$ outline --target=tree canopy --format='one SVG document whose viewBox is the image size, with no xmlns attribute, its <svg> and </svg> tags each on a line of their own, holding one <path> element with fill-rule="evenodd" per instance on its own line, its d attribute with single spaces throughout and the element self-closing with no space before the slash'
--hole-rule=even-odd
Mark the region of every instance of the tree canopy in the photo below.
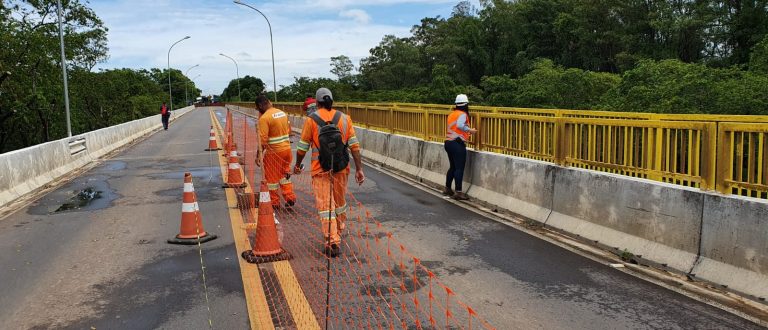
<svg viewBox="0 0 768 330">
<path fill-rule="evenodd" d="M 67 130 L 66 126 L 57 17 L 57 5 L 55 0 L 1 0 L 0 5 L 0 101 L 0 153 L 66 137 Z M 93 71 L 94 67 L 108 58 L 107 38 L 108 30 L 102 21 L 85 1 L 77 0 L 62 1 L 63 11 L 63 30 L 68 72 L 72 129 L 74 135 L 159 113 L 161 103 L 168 100 L 168 71 L 159 69 L 143 70 L 121 69 Z M 199 90 L 179 70 L 171 69 L 174 108 L 185 106 L 185 86 L 192 100 L 199 94 Z"/>
<path fill-rule="evenodd" d="M 426 17 L 412 27 L 410 37 L 386 36 L 360 61 L 357 74 L 338 75 L 341 55 L 332 58 L 331 73 L 339 79 L 331 81 L 297 77 L 295 83 L 284 87 L 287 99 L 298 100 L 304 97 L 295 91 L 323 81 L 325 87 L 341 89 L 338 100 L 449 103 L 457 93 L 468 93 L 473 103 L 506 106 L 599 109 L 636 112 L 767 114 L 765 91 L 768 68 L 768 0 L 515 0 L 481 0 L 479 9 L 467 1 L 458 2 L 450 17 Z M 354 71 L 345 65 L 345 73 Z"/>
</svg>

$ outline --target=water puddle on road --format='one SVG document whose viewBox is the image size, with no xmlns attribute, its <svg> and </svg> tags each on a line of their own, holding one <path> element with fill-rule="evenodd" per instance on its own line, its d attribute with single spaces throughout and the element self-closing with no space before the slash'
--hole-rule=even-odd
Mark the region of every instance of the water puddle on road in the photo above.
<svg viewBox="0 0 768 330">
<path fill-rule="evenodd" d="M 78 192 L 76 192 L 75 196 L 71 198 L 69 202 L 63 204 L 53 212 L 56 213 L 64 211 L 75 210 L 85 207 L 89 205 L 95 200 L 102 198 L 103 191 L 96 190 L 92 187 L 88 187 Z"/>
</svg>

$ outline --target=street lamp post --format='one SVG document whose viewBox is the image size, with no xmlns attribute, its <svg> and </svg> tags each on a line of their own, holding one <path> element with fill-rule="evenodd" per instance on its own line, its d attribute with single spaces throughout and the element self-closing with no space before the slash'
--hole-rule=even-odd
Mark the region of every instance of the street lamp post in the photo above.
<svg viewBox="0 0 768 330">
<path fill-rule="evenodd" d="M 272 30 L 271 24 L 267 17 L 259 10 L 254 7 L 239 0 L 234 0 L 234 3 L 237 4 L 248 7 L 256 11 L 264 17 L 268 24 L 270 35 L 270 39 L 272 58 L 273 83 L 273 85 L 275 102 L 277 102 L 277 95 L 276 80 L 275 69 L 274 50 Z"/>
<path fill-rule="evenodd" d="M 67 131 L 68 137 L 72 137 L 69 100 L 68 89 L 68 78 L 66 66 L 65 48 L 64 44 L 63 33 L 62 18 L 63 14 L 61 2 L 60 0 L 57 0 L 58 14 L 59 40 L 60 38 L 61 63 L 63 78 L 64 97 L 65 101 L 66 121 Z"/>
<path fill-rule="evenodd" d="M 167 63 L 168 76 L 169 92 L 170 110 L 173 111 L 172 88 L 171 83 L 170 58 L 170 54 L 171 50 L 174 46 L 180 42 L 190 38 L 190 36 L 186 36 L 172 44 L 168 51 L 168 65 Z"/>
<path fill-rule="evenodd" d="M 187 90 L 188 81 L 185 81 L 185 105 L 189 105 L 188 99 L 188 95 Z M 197 64 L 187 69 L 185 73 L 185 77 L 188 77 L 188 72 L 192 69 L 199 66 L 199 64 Z"/>
<path fill-rule="evenodd" d="M 239 72 L 239 68 L 237 63 L 233 58 L 222 53 L 218 54 L 231 60 L 232 60 L 236 67 L 236 71 L 238 87 L 238 101 L 241 102 L 242 102 L 241 96 L 240 81 Z"/>
<path fill-rule="evenodd" d="M 195 79 L 201 76 L 201 74 L 197 74 L 195 77 L 190 79 L 190 81 L 191 79 L 193 83 L 196 87 L 196 83 L 194 81 Z"/>
</svg>

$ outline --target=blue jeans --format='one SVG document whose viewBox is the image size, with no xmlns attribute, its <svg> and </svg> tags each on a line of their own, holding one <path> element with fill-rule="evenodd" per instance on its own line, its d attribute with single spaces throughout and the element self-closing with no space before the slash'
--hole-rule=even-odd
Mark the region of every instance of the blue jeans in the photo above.
<svg viewBox="0 0 768 330">
<path fill-rule="evenodd" d="M 455 191 L 462 191 L 463 177 L 467 152 L 465 142 L 460 139 L 455 140 L 445 141 L 444 147 L 448 155 L 450 167 L 446 175 L 446 188 L 450 189 L 455 179 Z"/>
</svg>

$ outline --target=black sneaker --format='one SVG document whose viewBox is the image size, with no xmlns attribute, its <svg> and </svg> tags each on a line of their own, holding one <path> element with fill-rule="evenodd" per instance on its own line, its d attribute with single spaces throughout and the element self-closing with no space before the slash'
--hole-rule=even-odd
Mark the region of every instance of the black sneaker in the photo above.
<svg viewBox="0 0 768 330">
<path fill-rule="evenodd" d="M 296 201 L 294 200 L 288 200 L 285 205 L 287 207 L 293 207 L 295 205 Z"/>
<path fill-rule="evenodd" d="M 332 244 L 331 247 L 331 251 L 330 256 L 334 258 L 338 257 L 340 253 L 340 246 L 337 244 Z"/>
<path fill-rule="evenodd" d="M 454 191 L 453 190 L 449 188 L 445 188 L 443 192 L 441 193 L 445 196 L 452 197 L 454 195 Z"/>
</svg>

